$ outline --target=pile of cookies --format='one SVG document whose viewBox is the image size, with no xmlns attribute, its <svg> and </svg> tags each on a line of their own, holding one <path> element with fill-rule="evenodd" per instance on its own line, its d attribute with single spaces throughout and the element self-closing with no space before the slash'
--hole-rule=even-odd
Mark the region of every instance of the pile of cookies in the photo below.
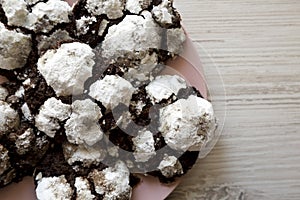
<svg viewBox="0 0 300 200">
<path fill-rule="evenodd" d="M 188 85 L 184 79 L 176 75 L 160 75 L 167 61 L 176 57 L 182 52 L 186 37 L 180 23 L 180 16 L 174 7 L 172 0 L 81 0 L 71 7 L 63 0 L 0 0 L 0 76 L 2 80 L 0 87 L 0 187 L 19 181 L 25 176 L 34 176 L 37 198 L 42 200 L 49 199 L 70 199 L 85 200 L 90 199 L 129 200 L 133 189 L 139 182 L 138 174 L 146 174 L 158 177 L 161 182 L 166 184 L 185 174 L 193 165 L 197 159 L 200 150 L 211 138 L 216 127 L 216 123 L 212 106 L 194 87 Z"/>
</svg>

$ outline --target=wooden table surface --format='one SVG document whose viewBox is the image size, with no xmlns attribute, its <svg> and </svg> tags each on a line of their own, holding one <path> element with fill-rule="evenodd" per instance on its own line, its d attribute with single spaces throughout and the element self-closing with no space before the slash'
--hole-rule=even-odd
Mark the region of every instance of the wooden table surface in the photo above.
<svg viewBox="0 0 300 200">
<path fill-rule="evenodd" d="M 217 111 L 222 114 L 226 105 L 226 118 L 221 137 L 212 152 L 205 158 L 200 160 L 197 164 L 185 178 L 182 183 L 171 195 L 167 200 L 242 200 L 246 199 L 261 200 L 267 199 L 276 200 L 300 200 L 300 65 L 300 0 L 181 0 L 175 0 L 177 8 L 181 12 L 186 30 L 198 48 L 212 93 L 212 99 Z M 222 91 L 222 86 L 216 70 L 220 72 L 226 92 L 226 97 Z"/>
</svg>

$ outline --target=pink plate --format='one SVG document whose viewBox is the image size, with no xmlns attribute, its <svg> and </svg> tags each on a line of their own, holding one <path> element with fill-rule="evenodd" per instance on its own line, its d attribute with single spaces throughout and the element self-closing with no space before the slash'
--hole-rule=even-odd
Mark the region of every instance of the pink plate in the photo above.
<svg viewBox="0 0 300 200">
<path fill-rule="evenodd" d="M 195 48 L 189 38 L 184 44 L 184 53 L 180 56 L 173 60 L 169 62 L 167 67 L 163 72 L 163 74 L 177 74 L 183 77 L 190 84 L 194 86 L 198 89 L 205 98 L 207 98 L 207 91 L 205 81 L 203 75 L 200 59 Z M 158 179 L 151 176 L 147 176 L 139 175 L 142 179 L 141 183 L 134 188 L 133 193 L 132 200 L 162 200 L 166 198 L 178 185 L 180 183 L 180 179 L 173 183 L 168 185 L 160 183 Z M 34 191 L 34 187 L 32 178 L 26 177 L 22 182 L 18 183 L 14 183 L 0 190 L 0 194 L 1 200 L 32 200 L 36 198 Z M 0 83 L 5 81 L 5 77 L 0 77 Z"/>
<path fill-rule="evenodd" d="M 204 78 L 202 68 L 201 62 L 196 49 L 189 38 L 188 38 L 184 45 L 184 51 L 182 55 L 173 60 L 169 62 L 167 67 L 161 74 L 175 74 L 179 75 L 185 79 L 189 84 L 197 88 L 206 99 L 207 97 L 207 89 Z M 175 182 L 171 184 L 161 184 L 157 178 L 150 176 L 139 175 L 142 180 L 133 190 L 132 200 L 162 200 L 166 198 L 178 185 L 180 182 L 180 178 Z M 0 194 L 1 200 L 31 200 L 36 199 L 34 189 L 33 180 L 31 177 L 27 177 L 19 183 L 13 183 L 6 187 L 0 190 Z M 3 83 L 5 81 L 5 77 L 0 77 L 0 83 Z M 70 0 L 69 2 L 75 2 L 74 0 Z"/>
</svg>

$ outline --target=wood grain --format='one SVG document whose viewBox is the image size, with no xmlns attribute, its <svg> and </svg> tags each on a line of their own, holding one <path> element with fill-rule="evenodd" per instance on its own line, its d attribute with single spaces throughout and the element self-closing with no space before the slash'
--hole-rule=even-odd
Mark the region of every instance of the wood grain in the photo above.
<svg viewBox="0 0 300 200">
<path fill-rule="evenodd" d="M 197 46 L 203 63 L 210 88 L 213 92 L 212 98 L 217 111 L 221 113 L 226 106 L 226 120 L 222 135 L 212 152 L 205 158 L 200 160 L 190 173 L 185 177 L 183 182 L 170 196 L 167 200 L 235 200 L 256 199 L 289 200 L 300 200 L 300 0 L 191 0 L 187 1 L 175 0 L 177 8 L 181 12 L 186 30 Z M 226 98 L 222 92 L 222 86 L 214 81 L 219 79 L 216 69 L 220 72 L 226 91 Z"/>
</svg>

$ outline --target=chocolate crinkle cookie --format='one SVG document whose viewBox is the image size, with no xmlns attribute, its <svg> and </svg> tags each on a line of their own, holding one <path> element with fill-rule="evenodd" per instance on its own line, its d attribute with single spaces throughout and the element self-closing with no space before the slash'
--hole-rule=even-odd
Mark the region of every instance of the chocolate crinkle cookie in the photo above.
<svg viewBox="0 0 300 200">
<path fill-rule="evenodd" d="M 169 183 L 186 173 L 196 161 L 200 150 L 212 137 L 216 126 L 212 105 L 204 99 L 197 89 L 188 85 L 184 79 L 176 75 L 159 75 L 164 68 L 167 60 L 173 59 L 181 53 L 186 36 L 180 23 L 181 19 L 171 0 L 80 0 L 71 7 L 64 0 L 0 0 L 0 76 L 6 79 L 0 86 L 0 187 L 19 181 L 25 176 L 34 176 L 37 198 L 41 200 L 55 199 L 86 200 L 90 199 L 119 200 L 130 200 L 133 188 L 139 181 L 135 175 L 141 173 L 156 176 L 164 183 Z"/>
</svg>

